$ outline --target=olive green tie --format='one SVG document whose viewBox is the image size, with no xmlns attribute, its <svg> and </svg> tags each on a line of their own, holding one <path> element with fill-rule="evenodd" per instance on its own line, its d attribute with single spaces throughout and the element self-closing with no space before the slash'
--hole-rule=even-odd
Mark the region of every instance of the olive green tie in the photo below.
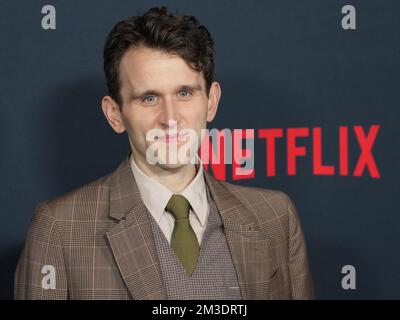
<svg viewBox="0 0 400 320">
<path fill-rule="evenodd" d="M 182 264 L 186 272 L 190 275 L 192 274 L 196 267 L 199 251 L 199 246 L 197 238 L 189 222 L 189 217 L 190 203 L 185 197 L 179 194 L 173 194 L 170 199 L 166 207 L 166 211 L 170 212 L 175 217 L 175 223 L 171 239 L 171 245 Z"/>
</svg>

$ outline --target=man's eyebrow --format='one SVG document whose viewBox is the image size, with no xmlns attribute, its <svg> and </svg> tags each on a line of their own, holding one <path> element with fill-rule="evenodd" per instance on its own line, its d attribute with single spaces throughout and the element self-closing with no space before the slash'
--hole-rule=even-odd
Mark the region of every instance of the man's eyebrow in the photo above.
<svg viewBox="0 0 400 320">
<path fill-rule="evenodd" d="M 135 91 L 132 92 L 130 96 L 130 100 L 135 100 L 141 98 L 143 98 L 147 96 L 154 95 L 161 95 L 161 93 L 155 90 L 144 90 L 146 91 L 136 93 Z"/>
<path fill-rule="evenodd" d="M 201 88 L 200 84 L 195 84 L 197 85 L 183 85 L 180 87 L 179 87 L 178 91 L 190 90 L 193 91 L 200 91 L 202 90 L 202 86 Z"/>
<path fill-rule="evenodd" d="M 156 90 L 151 89 L 140 92 L 136 92 L 133 88 L 133 91 L 130 96 L 130 101 L 135 100 L 146 97 L 147 96 L 153 95 L 158 96 L 162 95 L 162 93 Z M 200 84 L 192 85 L 188 84 L 190 85 L 182 85 L 177 88 L 176 91 L 177 92 L 188 90 L 189 91 L 201 91 L 202 89 L 201 85 Z"/>
</svg>

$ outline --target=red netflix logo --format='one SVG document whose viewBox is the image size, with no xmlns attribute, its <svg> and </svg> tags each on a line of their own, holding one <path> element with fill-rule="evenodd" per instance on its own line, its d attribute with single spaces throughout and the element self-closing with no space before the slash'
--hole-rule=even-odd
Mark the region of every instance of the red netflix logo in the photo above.
<svg viewBox="0 0 400 320">
<path fill-rule="evenodd" d="M 266 165 L 266 177 L 276 177 L 277 166 L 276 161 L 277 157 L 276 150 L 277 143 L 286 142 L 287 175 L 292 176 L 297 174 L 297 158 L 302 157 L 312 157 L 313 175 L 334 175 L 347 176 L 351 175 L 357 177 L 368 175 L 373 178 L 378 179 L 380 175 L 372 150 L 376 140 L 380 125 L 373 125 L 367 130 L 358 125 L 352 127 L 344 126 L 338 128 L 338 165 L 328 164 L 323 162 L 322 127 L 306 128 L 280 128 L 258 129 L 258 139 L 265 139 Z M 220 180 L 226 180 L 226 164 L 232 164 L 232 180 L 255 178 L 254 161 L 255 152 L 254 147 L 254 129 L 235 129 L 227 135 L 225 129 L 217 134 L 215 139 L 210 144 L 210 136 L 206 134 L 200 148 L 200 157 L 206 170 L 210 164 L 215 177 Z M 353 134 L 357 140 L 359 148 L 358 159 L 354 169 L 350 172 L 349 165 L 349 134 Z M 312 146 L 311 151 L 297 142 L 299 138 L 311 138 Z M 242 164 L 251 161 L 250 169 L 243 170 Z M 242 148 L 242 141 L 252 142 L 250 147 Z M 231 159 L 233 154 L 233 161 L 226 161 Z"/>
</svg>

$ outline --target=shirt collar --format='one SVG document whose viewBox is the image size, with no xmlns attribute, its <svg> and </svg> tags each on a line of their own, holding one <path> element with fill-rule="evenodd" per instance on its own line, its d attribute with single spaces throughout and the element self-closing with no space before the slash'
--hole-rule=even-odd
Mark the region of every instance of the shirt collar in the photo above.
<svg viewBox="0 0 400 320">
<path fill-rule="evenodd" d="M 136 164 L 131 153 L 130 162 L 131 168 L 136 182 L 138 186 L 143 202 L 158 223 L 163 215 L 167 204 L 174 192 L 143 172 Z M 203 171 L 203 165 L 197 153 L 196 156 L 196 175 L 186 188 L 179 193 L 185 197 L 190 203 L 195 214 L 195 215 L 203 227 L 206 222 L 208 211 L 208 204 L 206 190 L 206 186 Z"/>
</svg>

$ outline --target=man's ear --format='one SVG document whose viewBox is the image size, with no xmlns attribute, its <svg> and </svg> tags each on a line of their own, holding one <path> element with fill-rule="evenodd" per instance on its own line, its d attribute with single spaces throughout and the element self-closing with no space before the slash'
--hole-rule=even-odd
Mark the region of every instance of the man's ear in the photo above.
<svg viewBox="0 0 400 320">
<path fill-rule="evenodd" d="M 218 107 L 219 102 L 221 95 L 221 88 L 218 82 L 213 82 L 211 85 L 208 100 L 207 118 L 207 122 L 211 122 L 214 118 L 216 114 Z"/>
<path fill-rule="evenodd" d="M 102 100 L 102 109 L 105 116 L 108 122 L 114 131 L 119 134 L 123 133 L 126 129 L 124 124 L 122 120 L 122 113 L 121 113 L 119 105 L 109 96 L 104 96 Z"/>
</svg>

